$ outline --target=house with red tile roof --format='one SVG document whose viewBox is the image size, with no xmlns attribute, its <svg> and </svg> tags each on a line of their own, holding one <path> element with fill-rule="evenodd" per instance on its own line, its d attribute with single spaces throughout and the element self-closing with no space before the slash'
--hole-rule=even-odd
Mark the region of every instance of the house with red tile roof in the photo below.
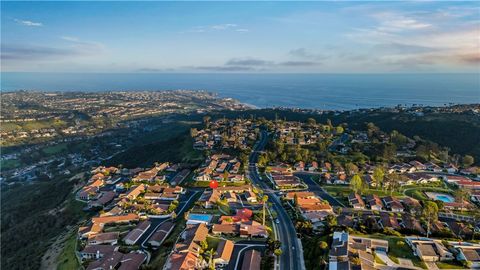
<svg viewBox="0 0 480 270">
<path fill-rule="evenodd" d="M 103 244 L 116 245 L 118 241 L 119 236 L 119 232 L 108 232 L 106 233 L 102 233 L 96 234 L 92 236 L 88 237 L 87 243 L 90 245 L 96 245 Z"/>
<path fill-rule="evenodd" d="M 214 257 L 213 261 L 216 267 L 223 267 L 228 265 L 230 261 L 233 251 L 234 247 L 234 243 L 230 240 L 226 240 L 222 239 L 219 243 L 217 247 L 215 256 Z"/>
</svg>

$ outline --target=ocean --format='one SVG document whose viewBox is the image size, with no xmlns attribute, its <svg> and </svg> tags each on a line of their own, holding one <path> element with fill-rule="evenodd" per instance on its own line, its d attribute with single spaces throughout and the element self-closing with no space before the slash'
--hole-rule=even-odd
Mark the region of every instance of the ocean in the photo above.
<svg viewBox="0 0 480 270">
<path fill-rule="evenodd" d="M 403 105 L 426 105 L 441 106 L 447 104 L 463 104 L 480 103 L 480 74 L 474 74 L 180 74 L 158 73 L 25 73 L 2 72 L 1 91 L 33 90 L 52 91 L 111 91 L 174 90 L 179 89 L 204 90 L 218 93 L 222 97 L 231 97 L 260 108 L 271 107 L 290 107 L 299 108 L 345 110 L 351 109 Z"/>
</svg>

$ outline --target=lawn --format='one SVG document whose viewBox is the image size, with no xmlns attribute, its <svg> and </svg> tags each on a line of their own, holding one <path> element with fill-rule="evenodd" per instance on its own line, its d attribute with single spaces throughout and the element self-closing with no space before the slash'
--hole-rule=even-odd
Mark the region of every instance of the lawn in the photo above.
<svg viewBox="0 0 480 270">
<path fill-rule="evenodd" d="M 61 144 L 55 144 L 57 145 L 47 147 L 42 149 L 43 152 L 48 155 L 52 155 L 60 153 L 66 150 L 67 150 L 67 144 L 63 143 L 59 143 Z"/>
<path fill-rule="evenodd" d="M 57 264 L 58 262 L 57 269 L 59 270 L 63 270 L 78 269 L 80 266 L 77 259 L 75 254 L 76 250 L 77 236 L 75 230 L 69 237 L 66 241 L 65 244 L 63 251 L 60 253 L 57 259 Z"/>
<path fill-rule="evenodd" d="M 335 197 L 347 205 L 349 203 L 348 202 L 347 198 L 350 193 L 353 192 L 350 186 L 344 185 L 323 185 L 322 187 L 331 195 Z M 364 195 L 375 194 L 381 197 L 386 196 L 392 195 L 398 197 L 404 197 L 403 193 L 395 192 L 391 193 L 388 191 L 373 189 L 367 189 L 361 194 Z"/>
<path fill-rule="evenodd" d="M 216 250 L 219 243 L 221 239 L 216 237 L 208 236 L 207 237 L 208 249 L 213 249 L 214 251 Z"/>
<path fill-rule="evenodd" d="M 113 232 L 117 231 L 121 233 L 124 232 L 128 231 L 136 227 L 136 225 L 134 224 L 130 224 L 126 225 L 122 225 L 110 226 L 106 225 L 104 229 L 104 232 Z"/>
<path fill-rule="evenodd" d="M 439 269 L 469 269 L 465 267 L 461 264 L 461 263 L 454 261 L 450 262 L 437 262 L 436 264 Z"/>
<path fill-rule="evenodd" d="M 406 195 L 416 199 L 419 200 L 428 200 L 428 197 L 423 193 L 427 191 L 434 192 L 445 193 L 450 194 L 452 193 L 451 190 L 442 188 L 428 187 L 412 187 L 414 188 L 409 188 L 405 189 L 405 193 Z"/>
<path fill-rule="evenodd" d="M 21 164 L 21 162 L 19 160 L 15 159 L 11 159 L 7 160 L 1 160 L 0 163 L 0 168 L 3 170 L 8 170 L 16 168 L 20 166 Z"/>
</svg>

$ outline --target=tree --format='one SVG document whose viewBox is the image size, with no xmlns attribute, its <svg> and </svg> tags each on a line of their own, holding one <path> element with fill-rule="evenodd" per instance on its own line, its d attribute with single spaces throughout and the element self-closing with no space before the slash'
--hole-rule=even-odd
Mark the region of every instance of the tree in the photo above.
<svg viewBox="0 0 480 270">
<path fill-rule="evenodd" d="M 342 134 L 344 132 L 344 128 L 341 126 L 337 126 L 335 130 L 336 134 Z"/>
<path fill-rule="evenodd" d="M 198 133 L 198 130 L 195 128 L 191 128 L 190 131 L 191 137 L 196 137 Z"/>
<path fill-rule="evenodd" d="M 383 168 L 379 167 L 376 167 L 374 170 L 373 175 L 373 179 L 376 186 L 377 187 L 381 187 L 383 183 L 384 179 L 384 175 L 385 175 Z"/>
<path fill-rule="evenodd" d="M 200 247 L 201 245 L 202 250 L 205 250 L 203 251 L 207 250 L 208 246 L 208 244 L 206 240 L 200 242 Z"/>
<path fill-rule="evenodd" d="M 207 115 L 203 117 L 203 121 L 204 123 L 207 127 L 208 128 L 210 120 L 211 120 L 211 117 Z"/>
<path fill-rule="evenodd" d="M 427 238 L 429 237 L 431 226 L 431 224 L 437 221 L 438 217 L 438 208 L 437 204 L 431 201 L 426 201 L 423 208 L 422 213 L 423 218 L 426 220 L 427 224 Z"/>
<path fill-rule="evenodd" d="M 370 138 L 380 131 L 380 130 L 374 123 L 370 122 L 366 125 L 367 130 L 367 134 Z"/>
<path fill-rule="evenodd" d="M 319 248 L 323 250 L 327 250 L 328 249 L 328 245 L 327 242 L 323 241 L 320 241 L 319 244 Z"/>
<path fill-rule="evenodd" d="M 337 218 L 333 215 L 328 215 L 325 219 L 327 227 L 328 227 L 331 232 L 333 228 L 337 226 Z"/>
<path fill-rule="evenodd" d="M 228 181 L 229 177 L 229 173 L 226 169 L 223 174 L 223 181 L 226 181 L 224 182 Z"/>
<path fill-rule="evenodd" d="M 462 159 L 462 164 L 464 168 L 471 166 L 474 162 L 474 160 L 473 156 L 469 155 L 465 155 Z"/>
<path fill-rule="evenodd" d="M 313 118 L 308 118 L 307 120 L 307 124 L 310 126 L 315 126 L 316 124 L 316 120 Z"/>
<path fill-rule="evenodd" d="M 350 162 L 349 162 L 345 164 L 345 168 L 348 175 L 353 175 L 357 173 L 358 173 L 359 169 L 354 163 Z"/>
<path fill-rule="evenodd" d="M 216 253 L 213 249 L 213 248 L 211 249 L 206 251 L 205 254 L 206 255 L 208 256 L 208 269 L 213 270 L 215 270 L 215 267 L 213 263 L 213 257 Z"/>
<path fill-rule="evenodd" d="M 274 253 L 276 256 L 280 256 L 282 254 L 282 250 L 280 248 L 276 248 L 278 249 L 275 249 Z"/>
<path fill-rule="evenodd" d="M 466 199 L 467 201 L 470 196 L 469 195 L 469 190 L 460 188 L 456 190 L 454 196 L 455 194 L 455 197 L 456 201 L 461 203 L 461 210 L 464 211 L 464 204 Z"/>
<path fill-rule="evenodd" d="M 365 184 L 363 180 L 360 176 L 361 175 L 355 174 L 352 178 L 350 182 L 350 186 L 355 193 L 357 193 L 362 194 L 365 188 Z"/>
<path fill-rule="evenodd" d="M 263 195 L 262 197 L 263 207 L 263 226 L 265 226 L 265 222 L 266 210 L 266 202 L 268 201 L 268 197 L 267 195 Z"/>
</svg>

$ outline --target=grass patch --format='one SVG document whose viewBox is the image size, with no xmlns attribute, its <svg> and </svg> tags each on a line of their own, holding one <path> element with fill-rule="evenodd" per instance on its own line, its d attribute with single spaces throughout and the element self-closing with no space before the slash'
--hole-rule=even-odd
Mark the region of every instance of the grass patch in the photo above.
<svg viewBox="0 0 480 270">
<path fill-rule="evenodd" d="M 329 193 L 334 197 L 338 197 L 340 199 L 346 199 L 348 196 L 352 191 L 353 190 L 349 187 L 351 186 L 343 185 L 323 185 L 322 187 Z M 365 189 L 362 195 L 368 195 L 373 194 L 377 195 L 381 197 L 386 196 L 390 196 L 390 195 L 398 197 L 404 197 L 404 195 L 403 194 L 399 192 L 395 192 L 391 193 L 390 191 L 379 190 L 375 189 Z"/>
<path fill-rule="evenodd" d="M 75 231 L 73 231 L 67 240 L 66 240 L 64 248 L 57 258 L 57 270 L 63 270 L 78 269 L 80 266 L 77 259 L 75 254 L 76 250 L 77 236 Z"/>
<path fill-rule="evenodd" d="M 429 200 L 429 198 L 423 193 L 426 192 L 435 192 L 451 194 L 451 190 L 443 188 L 427 187 L 413 187 L 415 188 L 405 189 L 405 193 L 408 197 L 409 196 L 418 200 Z"/>
<path fill-rule="evenodd" d="M 374 257 L 375 263 L 381 265 L 386 265 L 385 262 L 383 262 L 375 253 Z"/>
<path fill-rule="evenodd" d="M 22 164 L 19 160 L 15 159 L 10 159 L 8 160 L 1 160 L 0 163 L 0 168 L 3 170 L 8 170 L 13 169 L 18 167 Z"/>
<path fill-rule="evenodd" d="M 67 144 L 65 143 L 62 143 L 58 144 L 44 148 L 42 150 L 45 154 L 50 155 L 58 154 L 59 153 L 63 152 L 67 150 Z"/>
<path fill-rule="evenodd" d="M 209 236 L 207 236 L 208 249 L 213 249 L 215 251 L 217 249 L 218 245 L 221 240 L 220 238 Z"/>
<path fill-rule="evenodd" d="M 465 267 L 459 262 L 457 261 L 452 261 L 450 262 L 437 262 L 436 264 L 439 269 L 469 269 Z"/>
<path fill-rule="evenodd" d="M 121 233 L 124 232 L 128 231 L 136 227 L 136 225 L 134 224 L 129 224 L 125 225 L 118 225 L 110 226 L 106 225 L 104 228 L 104 232 L 115 232 L 117 231 Z"/>
</svg>

